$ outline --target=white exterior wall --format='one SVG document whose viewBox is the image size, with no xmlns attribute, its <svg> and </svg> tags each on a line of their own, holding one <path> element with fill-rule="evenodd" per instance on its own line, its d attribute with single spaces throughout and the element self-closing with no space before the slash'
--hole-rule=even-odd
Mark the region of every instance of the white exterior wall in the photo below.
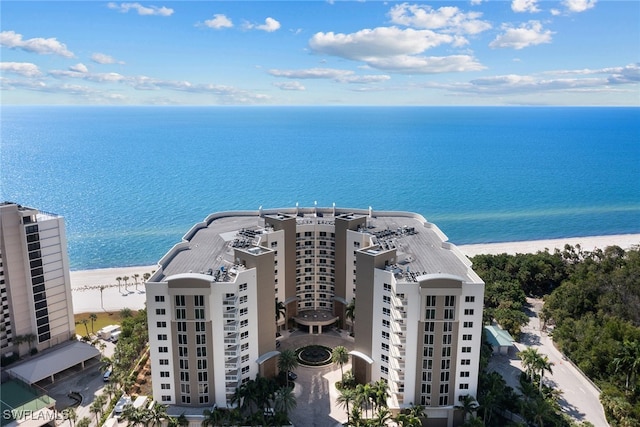
<svg viewBox="0 0 640 427">
<path fill-rule="evenodd" d="M 454 404 L 458 403 L 461 396 L 470 395 L 477 396 L 477 386 L 479 372 L 480 350 L 482 346 L 482 336 L 483 322 L 482 315 L 483 311 L 484 289 L 484 284 L 474 283 L 464 283 L 456 316 L 460 319 L 458 341 L 458 350 L 456 372 L 469 371 L 469 378 L 461 378 L 458 374 L 455 380 L 455 391 Z M 472 341 L 462 341 L 462 334 L 472 334 Z M 462 353 L 461 346 L 471 346 L 472 353 Z M 470 365 L 461 365 L 461 358 L 471 359 Z M 474 315 L 464 315 L 464 309 L 474 309 Z M 473 328 L 464 328 L 464 321 L 473 322 Z M 469 388 L 461 391 L 460 387 L 461 382 L 469 384 Z M 465 297 L 473 297 L 474 302 L 465 302 Z"/>
<path fill-rule="evenodd" d="M 169 347 L 172 338 L 169 332 L 172 315 L 172 311 L 170 297 L 168 293 L 168 285 L 164 282 L 159 282 L 146 285 L 146 303 L 148 322 L 151 371 L 154 399 L 160 403 L 165 404 L 176 404 L 176 390 L 173 385 L 175 378 L 175 363 L 170 352 L 164 353 L 159 352 L 160 343 L 157 339 L 158 333 L 167 333 L 169 341 L 163 341 L 161 345 Z M 161 389 L 161 383 L 168 381 L 172 383 L 171 389 L 167 390 Z M 170 378 L 160 378 L 160 371 L 170 371 Z M 157 321 L 163 321 L 167 323 L 167 328 L 158 328 Z M 164 296 L 164 302 L 158 302 L 155 300 L 156 296 Z M 160 365 L 160 359 L 168 359 L 168 365 Z M 156 312 L 159 309 L 165 309 L 165 314 L 163 315 Z M 169 396 L 169 400 L 162 399 L 162 396 Z"/>
</svg>

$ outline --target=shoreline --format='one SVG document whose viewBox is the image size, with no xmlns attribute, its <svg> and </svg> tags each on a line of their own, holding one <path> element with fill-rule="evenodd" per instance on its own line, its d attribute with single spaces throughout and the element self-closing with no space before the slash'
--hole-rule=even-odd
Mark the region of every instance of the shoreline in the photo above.
<svg viewBox="0 0 640 427">
<path fill-rule="evenodd" d="M 86 270 L 78 270 L 70 272 L 74 314 L 108 311 L 118 311 L 124 307 L 136 310 L 144 308 L 146 299 L 142 277 L 144 273 L 151 273 L 158 269 L 157 265 L 145 266 L 120 267 Z M 512 255 L 519 253 L 534 253 L 548 249 L 551 253 L 556 249 L 562 250 L 566 244 L 574 246 L 579 244 L 583 250 L 588 251 L 609 246 L 616 245 L 626 250 L 640 244 L 640 234 L 625 234 L 621 235 L 594 236 L 511 242 L 471 244 L 456 246 L 463 254 L 470 258 L 476 255 L 483 254 L 494 255 L 504 253 Z M 126 288 L 123 280 L 119 288 L 115 277 L 129 277 Z M 133 277 L 134 273 L 139 275 L 137 286 Z M 102 300 L 100 294 L 100 287 L 103 287 Z"/>
</svg>

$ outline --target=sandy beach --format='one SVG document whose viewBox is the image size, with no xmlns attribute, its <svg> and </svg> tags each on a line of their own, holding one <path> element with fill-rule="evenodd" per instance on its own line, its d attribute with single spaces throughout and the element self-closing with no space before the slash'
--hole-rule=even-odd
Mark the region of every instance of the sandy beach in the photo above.
<svg viewBox="0 0 640 427">
<path fill-rule="evenodd" d="M 156 270 L 157 266 L 128 267 L 75 271 L 70 272 L 74 313 L 98 312 L 103 310 L 110 311 L 116 311 L 126 307 L 135 310 L 144 308 L 145 300 L 145 295 L 142 277 L 144 273 L 150 273 Z M 597 236 L 530 241 L 461 245 L 457 247 L 467 256 L 472 257 L 479 254 L 498 254 L 535 253 L 547 249 L 552 252 L 556 249 L 562 250 L 566 244 L 575 245 L 579 244 L 583 250 L 589 251 L 614 245 L 627 249 L 640 244 L 640 234 L 627 234 L 625 235 Z M 123 280 L 119 286 L 115 278 L 129 276 L 126 288 Z M 137 291 L 133 274 L 139 274 Z M 101 299 L 100 287 L 103 287 Z"/>
</svg>

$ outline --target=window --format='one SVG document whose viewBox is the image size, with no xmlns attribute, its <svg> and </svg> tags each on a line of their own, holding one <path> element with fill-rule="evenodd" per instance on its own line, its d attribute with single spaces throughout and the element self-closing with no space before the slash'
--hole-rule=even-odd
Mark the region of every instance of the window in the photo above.
<svg viewBox="0 0 640 427">
<path fill-rule="evenodd" d="M 195 311 L 195 319 L 204 319 L 205 317 L 205 312 L 204 308 L 196 308 Z"/>
<path fill-rule="evenodd" d="M 432 295 L 428 295 L 426 298 L 426 304 L 424 304 L 428 307 L 435 307 L 436 305 L 436 297 Z"/>
<path fill-rule="evenodd" d="M 157 338 L 159 339 L 157 340 L 167 340 L 167 335 L 165 334 L 158 334 Z"/>
<path fill-rule="evenodd" d="M 167 359 L 159 359 L 159 364 L 162 365 L 167 365 L 169 364 L 169 360 Z"/>
<path fill-rule="evenodd" d="M 170 402 L 171 400 L 171 396 L 167 395 L 162 395 L 161 400 L 164 402 Z"/>
<path fill-rule="evenodd" d="M 169 390 L 171 388 L 169 383 L 162 383 L 161 385 L 161 389 L 165 390 Z"/>
<path fill-rule="evenodd" d="M 197 362 L 197 369 L 202 370 L 206 370 L 207 368 L 207 360 L 205 359 L 198 359 Z"/>
<path fill-rule="evenodd" d="M 185 334 L 179 334 L 177 335 L 178 339 L 178 344 L 186 345 L 188 344 L 187 339 L 187 335 Z"/>
<path fill-rule="evenodd" d="M 473 315 L 474 313 L 474 309 L 465 309 L 464 312 L 465 315 Z"/>
<path fill-rule="evenodd" d="M 167 353 L 168 351 L 168 347 L 159 347 L 158 350 L 161 353 Z"/>
<path fill-rule="evenodd" d="M 166 314 L 166 310 L 164 309 L 156 309 L 156 315 L 164 315 Z"/>
<path fill-rule="evenodd" d="M 452 339 L 452 335 L 450 334 L 446 334 L 442 336 L 442 344 L 445 345 L 451 345 Z"/>
<path fill-rule="evenodd" d="M 449 371 L 445 371 L 440 373 L 440 379 L 441 383 L 444 382 L 448 382 L 449 380 L 450 375 Z M 443 385 L 449 385 L 447 384 L 441 384 L 441 390 Z M 444 366 L 444 362 L 446 361 L 442 361 Z M 448 362 L 447 360 L 446 362 Z"/>
<path fill-rule="evenodd" d="M 183 369 L 188 370 L 189 368 L 188 360 L 182 359 L 179 360 L 179 365 L 180 369 Z"/>
<path fill-rule="evenodd" d="M 195 295 L 194 298 L 194 306 L 199 307 L 204 307 L 204 296 L 202 295 Z"/>
<path fill-rule="evenodd" d="M 179 346 L 179 356 L 182 357 L 188 357 L 188 347 Z"/>
<path fill-rule="evenodd" d="M 444 319 L 451 320 L 455 319 L 454 318 L 454 309 L 449 308 L 445 308 L 447 309 L 444 309 Z"/>
<path fill-rule="evenodd" d="M 462 383 L 459 385 L 459 389 L 464 390 L 470 389 L 469 388 L 469 384 L 465 383 Z"/>
<path fill-rule="evenodd" d="M 434 309 L 426 309 L 425 312 L 425 319 L 435 319 L 435 314 L 436 310 Z"/>
<path fill-rule="evenodd" d="M 175 305 L 177 306 L 184 307 L 185 305 L 185 296 L 183 295 L 176 295 L 175 298 Z"/>
<path fill-rule="evenodd" d="M 473 322 L 467 321 L 468 322 L 463 322 L 463 327 L 466 328 L 472 328 L 473 326 Z"/>
<path fill-rule="evenodd" d="M 163 295 L 156 295 L 155 298 L 155 302 L 164 302 L 165 300 L 165 296 Z"/>
<path fill-rule="evenodd" d="M 471 353 L 471 347 L 462 347 L 462 352 L 465 353 Z"/>
<path fill-rule="evenodd" d="M 208 373 L 205 371 L 201 372 L 198 372 L 198 381 L 200 382 L 204 382 L 208 381 Z"/>
<path fill-rule="evenodd" d="M 425 332 L 434 332 L 435 328 L 435 323 L 433 322 L 425 322 L 425 329 L 424 327 Z"/>
<path fill-rule="evenodd" d="M 247 339 L 248 337 L 248 331 L 243 331 L 241 334 L 241 339 Z"/>
<path fill-rule="evenodd" d="M 465 298 L 465 302 L 471 302 L 471 303 L 475 302 L 475 296 L 466 296 Z"/>
<path fill-rule="evenodd" d="M 160 377 L 163 378 L 168 378 L 170 376 L 169 371 L 161 371 L 160 373 Z"/>
<path fill-rule="evenodd" d="M 178 308 L 180 309 L 176 309 L 176 319 L 186 319 L 186 309 L 182 308 Z"/>
<path fill-rule="evenodd" d="M 157 323 L 157 327 L 162 328 L 166 327 L 167 326 L 166 321 L 158 321 Z"/>
<path fill-rule="evenodd" d="M 189 382 L 189 377 L 190 379 L 189 372 L 180 372 L 180 380 L 183 382 Z"/>
<path fill-rule="evenodd" d="M 197 357 L 206 357 L 206 347 L 197 347 L 196 349 Z"/>
<path fill-rule="evenodd" d="M 445 296 L 445 303 L 444 305 L 448 307 L 452 307 L 455 306 L 455 296 Z"/>
<path fill-rule="evenodd" d="M 472 335 L 470 334 L 464 334 L 463 336 L 463 340 L 469 341 L 467 340 L 472 340 Z"/>
<path fill-rule="evenodd" d="M 470 376 L 470 372 L 468 371 L 461 371 L 460 373 L 460 377 L 465 378 L 465 377 L 469 377 Z"/>
<path fill-rule="evenodd" d="M 440 396 L 439 401 L 439 405 L 442 406 L 447 406 L 448 404 L 448 395 L 443 395 L 445 396 Z M 448 389 L 448 384 L 447 387 Z"/>
<path fill-rule="evenodd" d="M 461 361 L 461 365 L 470 365 L 470 359 L 462 359 Z"/>
</svg>

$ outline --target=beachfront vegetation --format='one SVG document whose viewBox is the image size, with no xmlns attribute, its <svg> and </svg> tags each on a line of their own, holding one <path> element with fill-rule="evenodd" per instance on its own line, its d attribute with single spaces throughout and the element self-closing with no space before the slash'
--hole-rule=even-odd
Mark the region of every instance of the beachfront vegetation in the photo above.
<svg viewBox="0 0 640 427">
<path fill-rule="evenodd" d="M 610 425 L 614 427 L 640 426 L 640 330 L 640 248 L 636 247 L 626 251 L 616 246 L 584 252 L 581 247 L 566 245 L 563 251 L 510 255 L 479 255 L 473 258 L 474 269 L 486 283 L 485 298 L 485 322 L 496 321 L 517 337 L 520 325 L 526 324 L 525 317 L 516 313 L 526 308 L 526 296 L 544 298 L 544 306 L 539 318 L 561 351 L 601 388 L 601 400 Z M 483 372 L 479 384 L 479 404 L 485 420 L 490 426 L 493 415 L 505 409 L 519 413 L 529 421 L 538 424 L 544 420 L 562 419 L 557 404 L 557 391 L 548 390 L 542 383 L 540 373 L 549 372 L 550 364 L 542 369 L 542 362 L 533 360 L 533 355 L 522 354 L 525 365 L 530 367 L 520 390 L 526 405 L 516 409 L 513 402 L 518 402 L 512 390 L 501 384 L 499 375 Z"/>
</svg>

